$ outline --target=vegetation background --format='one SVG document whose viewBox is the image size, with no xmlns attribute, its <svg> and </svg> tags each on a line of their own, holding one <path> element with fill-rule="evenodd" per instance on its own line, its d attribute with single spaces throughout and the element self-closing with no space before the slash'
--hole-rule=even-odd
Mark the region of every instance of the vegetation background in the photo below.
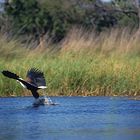
<svg viewBox="0 0 140 140">
<path fill-rule="evenodd" d="M 140 36 L 139 23 L 140 19 L 139 0 L 115 0 L 108 3 L 105 3 L 99 0 L 30 0 L 26 1 L 22 0 L 7 0 L 2 5 L 0 16 L 0 70 L 7 69 L 16 73 L 22 77 L 26 77 L 26 71 L 32 67 L 40 68 L 45 74 L 48 86 L 47 93 L 54 96 L 58 95 L 77 96 L 94 96 L 98 95 L 109 96 L 125 96 L 123 95 L 131 96 L 131 95 L 135 96 L 140 95 L 140 42 L 139 38 Z M 2 75 L 0 75 L 0 96 L 31 95 L 28 91 L 21 88 L 14 80 L 10 80 Z"/>
</svg>

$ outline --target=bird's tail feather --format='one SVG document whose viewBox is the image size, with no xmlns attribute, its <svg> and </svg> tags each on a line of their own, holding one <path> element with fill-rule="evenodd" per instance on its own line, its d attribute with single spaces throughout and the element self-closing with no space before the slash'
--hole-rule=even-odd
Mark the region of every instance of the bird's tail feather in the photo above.
<svg viewBox="0 0 140 140">
<path fill-rule="evenodd" d="M 6 70 L 2 71 L 2 74 L 7 77 L 10 78 L 18 80 L 19 78 L 20 77 L 16 74 Z"/>
</svg>

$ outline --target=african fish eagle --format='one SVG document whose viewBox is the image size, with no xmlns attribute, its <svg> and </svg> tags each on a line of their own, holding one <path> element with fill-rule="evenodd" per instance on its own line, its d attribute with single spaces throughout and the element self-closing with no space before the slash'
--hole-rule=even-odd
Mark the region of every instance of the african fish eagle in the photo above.
<svg viewBox="0 0 140 140">
<path fill-rule="evenodd" d="M 40 89 L 45 89 L 47 88 L 45 78 L 43 72 L 42 72 L 39 70 L 35 68 L 31 68 L 31 69 L 27 71 L 26 80 L 23 79 L 16 74 L 7 70 L 3 70 L 2 73 L 5 76 L 9 78 L 15 79 L 16 80 L 25 88 L 26 88 L 31 91 L 32 94 L 35 99 L 38 100 L 39 104 L 41 102 L 39 101 L 43 101 L 41 100 L 39 100 L 39 93 L 37 91 Z"/>
</svg>

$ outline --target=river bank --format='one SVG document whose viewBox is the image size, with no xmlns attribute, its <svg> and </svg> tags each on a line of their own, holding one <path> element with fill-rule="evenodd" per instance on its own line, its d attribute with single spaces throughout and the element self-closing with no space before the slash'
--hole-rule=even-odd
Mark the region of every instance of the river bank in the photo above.
<svg viewBox="0 0 140 140">
<path fill-rule="evenodd" d="M 136 96 L 140 95 L 140 45 L 139 36 L 135 34 L 131 36 L 126 33 L 121 34 L 117 31 L 113 31 L 109 34 L 103 34 L 98 37 L 96 37 L 91 34 L 85 34 L 81 31 L 74 32 L 74 31 L 66 37 L 61 43 L 54 47 L 54 45 L 46 43 L 47 48 L 39 49 L 30 49 L 25 47 L 16 40 L 12 40 L 8 42 L 5 38 L 1 36 L 0 43 L 0 70 L 8 70 L 18 74 L 25 79 L 27 70 L 32 67 L 36 67 L 44 72 L 46 79 L 48 88 L 46 92 L 51 96 Z M 25 91 L 16 81 L 7 78 L 0 74 L 0 96 L 15 96 L 26 95 L 30 95 L 30 93 Z M 31 47 L 34 44 L 30 44 Z M 133 36 L 135 35 L 135 39 Z"/>
</svg>

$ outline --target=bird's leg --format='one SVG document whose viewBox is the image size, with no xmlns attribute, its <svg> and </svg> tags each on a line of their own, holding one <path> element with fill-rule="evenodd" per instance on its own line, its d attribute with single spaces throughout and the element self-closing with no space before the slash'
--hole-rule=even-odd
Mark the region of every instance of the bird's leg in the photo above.
<svg viewBox="0 0 140 140">
<path fill-rule="evenodd" d="M 40 98 L 35 98 L 34 102 L 33 103 L 34 106 L 36 106 L 40 105 Z"/>
</svg>

